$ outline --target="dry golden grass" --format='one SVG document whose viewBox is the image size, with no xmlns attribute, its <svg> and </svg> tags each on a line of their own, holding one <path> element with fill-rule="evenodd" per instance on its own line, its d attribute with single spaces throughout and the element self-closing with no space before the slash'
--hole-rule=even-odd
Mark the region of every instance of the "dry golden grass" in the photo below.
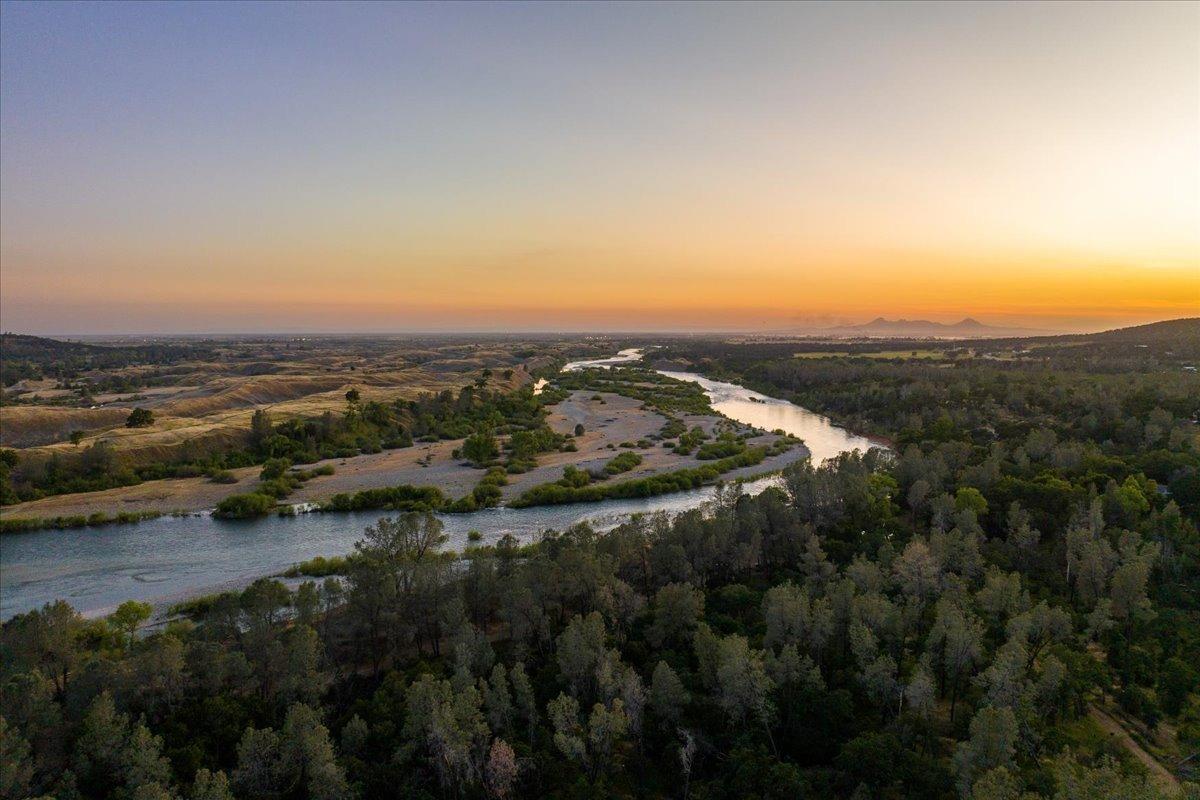
<svg viewBox="0 0 1200 800">
<path fill-rule="evenodd" d="M 188 417 L 201 417 L 232 409 L 272 405 L 340 389 L 344 394 L 347 381 L 345 375 L 315 376 L 272 376 L 244 378 L 224 378 L 209 387 L 214 391 L 206 396 L 183 398 L 168 401 L 155 409 L 165 415 Z"/>
<path fill-rule="evenodd" d="M 345 392 L 358 387 L 364 401 L 391 402 L 399 398 L 414 399 L 424 393 L 459 388 L 472 380 L 470 373 L 457 370 L 441 372 L 419 367 L 379 372 L 347 371 L 329 375 L 276 375 L 239 378 L 221 377 L 208 382 L 203 395 L 140 403 L 155 410 L 155 424 L 145 428 L 128 429 L 123 426 L 132 402 L 104 409 L 77 409 L 43 406 L 11 406 L 0 409 L 0 426 L 7 433 L 15 430 L 22 439 L 5 445 L 22 447 L 21 459 L 36 463 L 56 454 L 65 459 L 77 458 L 84 448 L 101 439 L 111 442 L 126 465 L 133 466 L 178 459 L 186 447 L 189 458 L 242 445 L 248 436 L 251 417 L 258 408 L 267 408 L 276 422 L 295 417 L 316 417 L 326 412 L 341 413 L 346 409 Z M 508 381 L 495 374 L 491 385 L 509 390 L 529 381 L 528 373 L 518 367 Z M 79 446 L 65 441 L 73 429 L 88 431 Z"/>
<path fill-rule="evenodd" d="M 94 409 L 31 405 L 27 406 L 7 406 L 0 408 L 0 443 L 7 447 L 25 447 L 50 441 L 67 439 L 72 431 L 104 429 L 123 424 L 129 412 L 127 408 L 100 408 Z"/>
</svg>

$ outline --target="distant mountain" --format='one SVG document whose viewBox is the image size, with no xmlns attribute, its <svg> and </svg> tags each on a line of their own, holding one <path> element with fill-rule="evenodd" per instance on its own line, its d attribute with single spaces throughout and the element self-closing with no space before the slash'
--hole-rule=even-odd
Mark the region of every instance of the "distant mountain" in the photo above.
<svg viewBox="0 0 1200 800">
<path fill-rule="evenodd" d="M 908 338 L 995 338 L 1009 336 L 1025 336 L 1044 335 L 1047 331 L 1019 328 L 990 326 L 968 317 L 956 323 L 947 324 L 925 320 L 890 320 L 880 317 L 863 324 L 838 326 L 824 330 L 827 335 L 850 337 Z"/>
</svg>

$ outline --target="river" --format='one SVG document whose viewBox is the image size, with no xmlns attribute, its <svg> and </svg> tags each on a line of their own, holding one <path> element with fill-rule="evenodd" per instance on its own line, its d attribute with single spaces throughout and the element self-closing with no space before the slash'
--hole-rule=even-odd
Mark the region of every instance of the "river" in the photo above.
<svg viewBox="0 0 1200 800">
<path fill-rule="evenodd" d="M 242 521 L 222 520 L 206 514 L 183 517 L 165 517 L 131 525 L 112 525 L 63 531 L 49 530 L 0 536 L 0 620 L 63 598 L 87 616 L 103 614 L 128 598 L 163 603 L 209 591 L 239 586 L 258 576 L 275 574 L 302 560 L 348 553 L 366 526 L 387 514 L 379 511 L 350 514 L 316 513 Z M 707 488 L 650 498 L 518 509 L 496 508 L 467 514 L 441 515 L 451 550 L 465 548 L 469 531 L 479 531 L 487 544 L 507 533 L 526 540 L 547 529 L 561 529 L 586 521 L 601 529 L 611 528 L 632 514 L 662 511 L 674 513 L 698 506 L 712 497 L 713 488 Z M 788 402 L 762 395 L 735 384 L 713 381 L 693 373 L 661 371 L 670 377 L 697 382 L 706 390 L 715 409 L 733 419 L 768 430 L 781 429 L 804 440 L 817 462 L 846 451 L 878 446 L 835 425 L 826 418 Z M 630 348 L 613 358 L 571 362 L 564 371 L 638 361 L 643 351 Z M 753 494 L 778 480 L 770 477 L 746 483 L 745 490 Z"/>
</svg>

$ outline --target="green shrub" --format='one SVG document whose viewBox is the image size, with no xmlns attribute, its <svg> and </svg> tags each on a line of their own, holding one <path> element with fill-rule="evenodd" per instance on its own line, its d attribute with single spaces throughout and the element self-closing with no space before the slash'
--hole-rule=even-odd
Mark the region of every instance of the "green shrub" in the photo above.
<svg viewBox="0 0 1200 800">
<path fill-rule="evenodd" d="M 696 467 L 609 484 L 592 484 L 580 487 L 567 486 L 560 482 L 537 485 L 524 492 L 511 503 L 512 507 L 599 501 L 604 499 L 623 498 L 641 498 L 696 488 L 714 480 L 725 472 L 761 463 L 768 451 L 766 447 L 748 448 L 741 454 Z"/>
<path fill-rule="evenodd" d="M 133 523 L 156 518 L 162 515 L 159 511 L 143 511 L 139 512 L 125 511 L 112 516 L 99 512 L 88 515 L 76 515 L 36 518 L 0 518 L 0 534 L 22 532 L 46 529 L 67 529 L 118 523 L 122 524 Z"/>
<path fill-rule="evenodd" d="M 331 511 L 355 511 L 375 509 L 384 509 L 406 511 L 429 511 L 440 510 L 445 504 L 445 497 L 437 487 L 401 485 L 393 487 L 385 487 L 363 490 L 354 494 L 341 493 L 334 496 L 322 506 L 322 510 Z"/>
<path fill-rule="evenodd" d="M 705 440 L 709 438 L 700 426 L 694 426 L 691 430 L 679 436 L 679 444 L 675 447 L 675 452 L 680 455 L 688 455 Z"/>
<path fill-rule="evenodd" d="M 641 464 L 643 460 L 642 456 L 636 453 L 630 452 L 624 452 L 612 459 L 603 467 L 603 473 L 610 476 L 631 470 Z"/>
<path fill-rule="evenodd" d="M 133 409 L 127 418 L 125 425 L 130 428 L 146 427 L 152 425 L 154 421 L 153 411 L 139 407 Z"/>
<path fill-rule="evenodd" d="M 317 556 L 293 566 L 284 573 L 284 577 L 324 577 L 343 574 L 347 571 L 348 559 L 340 556 L 332 557 Z"/>
<path fill-rule="evenodd" d="M 448 513 L 469 513 L 478 510 L 478 504 L 473 493 L 471 493 L 451 502 L 443 509 Z"/>
<path fill-rule="evenodd" d="M 298 483 L 295 479 L 288 477 L 282 477 L 262 482 L 254 492 L 261 494 L 268 495 L 276 499 L 282 499 L 288 496 L 296 487 Z"/>
<path fill-rule="evenodd" d="M 236 519 L 251 518 L 268 514 L 276 506 L 276 498 L 255 492 L 251 493 L 233 495 L 223 500 L 217 505 L 214 515 L 221 518 Z"/>
<path fill-rule="evenodd" d="M 265 481 L 269 481 L 277 479 L 283 476 L 286 472 L 292 466 L 292 462 L 286 458 L 268 458 L 264 464 L 260 474 L 260 480 Z"/>
<path fill-rule="evenodd" d="M 580 488 L 588 485 L 591 481 L 591 477 L 589 473 L 572 465 L 564 467 L 562 478 L 558 482 L 559 485 L 571 488 Z"/>
<path fill-rule="evenodd" d="M 696 458 L 700 460 L 713 460 L 731 457 L 737 455 L 746 450 L 746 446 L 744 442 L 738 439 L 731 434 L 722 434 L 717 440 L 701 445 L 696 453 Z"/>
<path fill-rule="evenodd" d="M 482 482 L 475 487 L 472 493 L 478 506 L 485 507 L 492 507 L 498 505 L 502 497 L 502 492 L 500 488 L 493 483 L 486 483 Z"/>
</svg>

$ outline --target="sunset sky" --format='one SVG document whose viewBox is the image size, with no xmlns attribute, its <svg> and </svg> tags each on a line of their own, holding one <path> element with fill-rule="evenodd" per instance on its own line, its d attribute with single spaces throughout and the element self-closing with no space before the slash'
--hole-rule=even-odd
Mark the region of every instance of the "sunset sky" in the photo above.
<svg viewBox="0 0 1200 800">
<path fill-rule="evenodd" d="M 1200 4 L 685 5 L 3 4 L 0 23 L 0 328 L 29 333 L 661 329 L 775 329 L 886 316 L 1093 329 L 1200 313 Z"/>
</svg>

